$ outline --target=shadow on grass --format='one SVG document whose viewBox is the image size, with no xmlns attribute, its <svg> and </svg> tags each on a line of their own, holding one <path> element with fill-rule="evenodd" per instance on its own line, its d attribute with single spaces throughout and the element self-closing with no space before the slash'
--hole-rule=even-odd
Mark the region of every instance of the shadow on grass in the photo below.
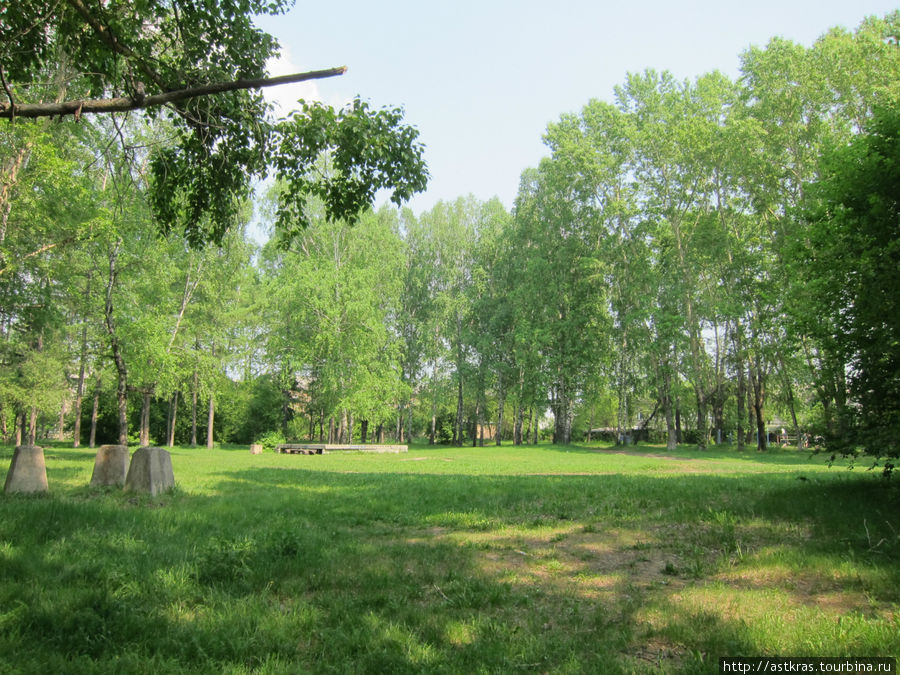
<svg viewBox="0 0 900 675">
<path fill-rule="evenodd" d="M 674 450 L 668 450 L 664 444 L 653 444 L 642 442 L 631 445 L 616 445 L 609 443 L 587 442 L 577 442 L 570 445 L 556 445 L 538 446 L 545 450 L 567 453 L 571 452 L 588 454 L 597 453 L 624 454 L 649 457 L 664 456 L 682 459 L 742 460 L 755 462 L 772 463 L 800 460 L 805 462 L 818 457 L 824 459 L 827 455 L 821 452 L 817 454 L 811 449 L 798 450 L 792 447 L 770 447 L 766 452 L 758 452 L 754 446 L 749 446 L 743 451 L 738 451 L 734 444 L 709 445 L 705 450 L 698 450 L 696 445 L 681 444 Z"/>
<path fill-rule="evenodd" d="M 850 552 L 883 577 L 882 600 L 896 602 L 900 579 L 897 537 L 872 550 L 873 538 L 886 539 L 891 525 L 878 522 L 897 512 L 899 489 L 863 475 L 802 482 L 791 476 L 492 476 L 347 473 L 294 468 L 253 468 L 220 474 L 219 494 L 211 497 L 177 493 L 153 499 L 81 489 L 38 500 L 6 497 L 0 504 L 0 662 L 24 669 L 208 670 L 239 669 L 376 672 L 556 670 L 618 672 L 651 671 L 659 665 L 668 672 L 717 672 L 717 657 L 770 651 L 742 618 L 699 609 L 677 615 L 676 595 L 715 576 L 720 555 L 690 577 L 666 571 L 666 562 L 682 568 L 690 548 L 725 540 L 729 526 L 759 520 L 778 538 L 788 525 L 802 525 L 811 536 L 776 542 L 800 556 L 823 556 L 839 566 Z M 647 613 L 654 608 L 670 613 L 661 628 Z"/>
</svg>

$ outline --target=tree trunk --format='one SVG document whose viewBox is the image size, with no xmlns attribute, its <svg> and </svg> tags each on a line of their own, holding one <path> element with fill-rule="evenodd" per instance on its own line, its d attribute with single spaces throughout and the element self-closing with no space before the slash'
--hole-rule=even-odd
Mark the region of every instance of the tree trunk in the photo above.
<svg viewBox="0 0 900 675">
<path fill-rule="evenodd" d="M 701 451 L 706 450 L 709 433 L 708 411 L 707 404 L 707 399 L 704 393 L 695 391 L 696 395 L 697 413 L 697 449 Z"/>
<path fill-rule="evenodd" d="M 750 376 L 750 381 L 753 394 L 753 413 L 755 417 L 755 422 L 757 433 L 757 447 L 758 451 L 767 451 L 767 437 L 764 412 L 765 388 L 765 374 L 759 360 L 759 356 L 755 361 L 751 359 Z"/>
<path fill-rule="evenodd" d="M 174 446 L 178 404 L 179 396 L 179 392 L 176 390 L 173 394 L 172 400 L 170 406 L 170 418 L 168 432 L 168 445 L 170 448 Z"/>
<path fill-rule="evenodd" d="M 367 444 L 368 426 L 368 420 L 362 420 L 360 424 L 361 424 L 361 444 Z"/>
<path fill-rule="evenodd" d="M 80 441 L 82 421 L 81 423 L 84 387 L 84 364 L 82 360 L 79 371 L 79 378 L 76 390 L 76 397 L 74 403 L 74 418 L 73 441 L 73 447 L 76 448 L 80 447 Z"/>
<path fill-rule="evenodd" d="M 797 448 L 801 449 L 803 445 L 798 420 L 796 413 L 795 402 L 792 383 L 784 361 L 783 355 L 779 352 L 778 358 L 782 377 L 783 385 L 787 394 L 787 401 L 793 425 L 793 431 Z"/>
<path fill-rule="evenodd" d="M 376 430 L 377 443 L 382 444 L 384 443 L 384 423 L 379 423 Z"/>
<path fill-rule="evenodd" d="M 281 431 L 283 436 L 287 437 L 289 432 L 289 427 L 288 427 L 292 414 L 292 410 L 291 406 L 292 402 L 292 390 L 290 386 L 289 388 L 282 389 L 281 406 Z"/>
<path fill-rule="evenodd" d="M 209 399 L 207 433 L 207 438 L 206 445 L 207 449 L 213 449 L 214 445 L 214 416 L 215 414 L 214 397 L 211 393 Z"/>
<path fill-rule="evenodd" d="M 96 444 L 96 434 L 98 417 L 101 383 L 100 377 L 98 376 L 95 387 L 91 417 L 91 425 L 89 441 L 89 447 L 94 448 Z"/>
<path fill-rule="evenodd" d="M 754 434 L 754 430 L 756 423 L 754 408 L 754 397 L 751 374 L 751 367 L 748 361 L 747 368 L 747 403 L 746 407 L 747 415 L 747 423 L 746 440 L 747 444 L 753 443 L 755 446 Z"/>
<path fill-rule="evenodd" d="M 569 396 L 567 384 L 564 382 L 559 382 L 554 393 L 554 398 L 552 404 L 552 409 L 554 417 L 554 431 L 553 440 L 554 444 L 568 445 L 571 441 L 572 403 Z"/>
<path fill-rule="evenodd" d="M 194 370 L 192 384 L 192 409 L 191 432 L 191 447 L 193 448 L 197 447 L 197 426 L 198 402 L 199 374 L 197 370 Z"/>
<path fill-rule="evenodd" d="M 480 418 L 481 403 L 479 399 L 476 399 L 476 403 L 475 410 L 473 418 L 472 439 L 472 447 L 476 447 L 478 444 L 478 433 L 481 421 Z"/>
<path fill-rule="evenodd" d="M 26 444 L 32 446 L 36 445 L 37 431 L 37 422 L 38 412 L 36 407 L 31 407 L 28 419 L 27 440 Z"/>
<path fill-rule="evenodd" d="M 524 412 L 522 403 L 524 396 L 524 370 L 520 365 L 519 369 L 518 388 L 518 395 L 515 408 L 514 435 L 514 445 L 521 445 L 523 441 L 523 418 Z"/>
<path fill-rule="evenodd" d="M 172 447 L 169 443 L 170 439 L 172 435 L 173 425 L 172 417 L 173 413 L 173 401 L 175 400 L 170 398 L 168 402 L 166 423 L 165 440 L 167 446 Z"/>
<path fill-rule="evenodd" d="M 723 441 L 724 417 L 724 405 L 723 388 L 717 384 L 716 391 L 711 402 L 715 433 L 715 443 L 720 445 Z"/>
<path fill-rule="evenodd" d="M 455 426 L 454 433 L 454 445 L 460 447 L 463 445 L 463 415 L 464 411 L 463 406 L 463 384 L 461 372 L 457 372 L 457 379 L 458 383 L 457 392 L 457 405 Z"/>
<path fill-rule="evenodd" d="M 0 245 L 5 240 L 12 203 L 12 192 L 18 181 L 18 173 L 28 162 L 34 144 L 29 141 L 17 150 L 14 157 L 7 161 L 0 173 Z"/>
<path fill-rule="evenodd" d="M 339 420 L 337 435 L 337 443 L 346 443 L 347 416 L 347 411 L 342 408 Z"/>
<path fill-rule="evenodd" d="M 73 447 L 77 449 L 80 445 L 81 431 L 81 422 L 83 399 L 85 385 L 87 350 L 87 321 L 84 321 L 82 328 L 81 339 L 81 346 L 79 364 L 79 372 L 76 390 L 76 395 L 74 405 L 74 416 Z M 91 284 L 93 273 L 89 272 L 88 274 L 84 299 L 87 304 L 90 298 Z"/>
<path fill-rule="evenodd" d="M 675 425 L 674 420 L 674 411 L 671 396 L 667 393 L 663 401 L 664 414 L 666 422 L 667 438 L 667 450 L 672 451 L 677 450 L 678 438 L 678 430 Z"/>
<path fill-rule="evenodd" d="M 627 346 L 626 338 L 623 334 L 623 342 L 619 349 L 623 350 L 620 354 L 617 363 L 617 403 L 616 426 L 616 446 L 624 443 L 625 431 L 629 419 L 626 376 L 625 350 Z"/>
<path fill-rule="evenodd" d="M 659 384 L 659 402 L 663 410 L 666 423 L 667 439 L 667 450 L 673 451 L 677 448 L 678 438 L 677 430 L 675 425 L 673 399 L 672 398 L 672 377 L 668 362 L 661 357 L 657 360 L 657 381 Z"/>
<path fill-rule="evenodd" d="M 140 423 L 140 446 L 145 447 L 149 445 L 150 441 L 149 429 L 150 415 L 150 411 L 152 400 L 152 390 L 142 390 L 142 405 Z"/>
<path fill-rule="evenodd" d="M 436 363 L 436 361 L 432 359 L 432 374 L 431 397 L 431 428 L 429 438 L 429 445 L 435 445 L 436 441 L 437 399 Z"/>
<path fill-rule="evenodd" d="M 60 442 L 64 440 L 64 434 L 65 416 L 67 409 L 67 402 L 64 398 L 60 406 L 60 412 L 58 421 L 57 438 Z"/>
<path fill-rule="evenodd" d="M 592 431 L 594 427 L 595 419 L 595 406 L 592 402 L 590 409 L 589 427 L 588 428 L 586 440 L 589 445 L 592 441 Z"/>
<path fill-rule="evenodd" d="M 106 290 L 105 315 L 105 321 L 118 380 L 116 393 L 118 414 L 118 445 L 127 445 L 128 439 L 127 398 L 128 398 L 127 369 L 118 339 L 113 312 L 113 292 L 117 277 L 117 259 L 122 242 L 119 238 L 109 256 L 109 277 Z"/>
<path fill-rule="evenodd" d="M 736 389 L 736 405 L 737 427 L 736 431 L 737 439 L 737 448 L 738 452 L 744 452 L 746 440 L 744 428 L 746 391 L 745 369 L 741 331 L 740 326 L 736 326 L 734 334 L 734 342 L 737 378 Z"/>
<path fill-rule="evenodd" d="M 505 390 L 502 383 L 498 383 L 498 404 L 497 425 L 495 435 L 495 444 L 500 447 L 502 443 L 502 434 L 504 413 L 505 401 Z"/>
<path fill-rule="evenodd" d="M 523 408 L 521 403 L 516 403 L 514 411 L 513 443 L 517 446 L 522 445 L 523 421 Z"/>
<path fill-rule="evenodd" d="M 679 444 L 683 443 L 683 433 L 681 421 L 681 416 L 680 405 L 676 401 L 675 408 L 675 420 L 676 442 Z"/>
</svg>

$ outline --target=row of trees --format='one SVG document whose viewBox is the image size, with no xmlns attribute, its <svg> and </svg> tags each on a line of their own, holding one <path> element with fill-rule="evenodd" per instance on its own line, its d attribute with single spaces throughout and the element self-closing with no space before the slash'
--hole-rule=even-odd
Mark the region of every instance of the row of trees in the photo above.
<svg viewBox="0 0 900 675">
<path fill-rule="evenodd" d="M 100 404 L 106 390 L 113 388 L 115 440 L 127 442 L 130 407 L 140 409 L 138 441 L 148 443 L 155 400 L 168 404 L 166 436 L 171 444 L 178 428 L 178 403 L 187 391 L 191 400 L 191 441 L 197 443 L 199 398 L 207 400 L 206 439 L 211 445 L 215 426 L 215 393 L 228 389 L 248 336 L 261 330 L 242 313 L 253 307 L 251 250 L 243 234 L 254 179 L 274 173 L 285 187 L 274 209 L 285 234 L 305 226 L 309 205 L 321 205 L 329 216 L 353 222 L 381 188 L 398 204 L 424 188 L 427 177 L 416 130 L 404 125 L 399 110 L 372 110 L 360 99 L 340 110 L 301 101 L 300 110 L 275 121 L 258 90 L 278 83 L 341 75 L 343 67 L 269 79 L 265 63 L 279 52 L 276 40 L 253 26 L 254 14 L 285 12 L 293 2 L 157 0 L 96 4 L 70 0 L 58 3 L 23 2 L 0 11 L 0 117 L 7 118 L 0 147 L 0 316 L 0 434 L 34 442 L 42 411 L 59 408 L 58 434 L 63 434 L 67 406 L 73 408 L 75 443 L 80 442 L 85 392 L 93 390 L 90 439 L 104 426 Z"/>
<path fill-rule="evenodd" d="M 560 444 L 601 427 L 624 439 L 637 426 L 655 432 L 668 443 L 732 440 L 766 448 L 768 423 L 779 417 L 798 442 L 809 432 L 896 454 L 897 392 L 896 320 L 896 225 L 896 111 L 900 97 L 900 14 L 865 21 L 855 33 L 834 29 L 808 49 L 781 39 L 744 53 L 738 81 L 714 72 L 685 83 L 664 72 L 632 73 L 616 91 L 614 103 L 595 101 L 549 125 L 545 138 L 550 154 L 537 168 L 526 170 L 511 214 L 498 202 L 461 198 L 418 215 L 389 208 L 366 212 L 354 226 L 337 217 L 331 201 L 296 199 L 299 175 L 276 182 L 259 217 L 273 225 L 273 238 L 258 251 L 244 233 L 251 216 L 246 200 L 219 247 L 193 248 L 191 229 L 157 236 L 151 208 L 159 209 L 148 158 L 170 131 L 165 122 L 97 121 L 72 127 L 49 123 L 6 127 L 0 238 L 3 348 L 0 376 L 0 435 L 35 434 L 41 423 L 81 440 L 90 422 L 124 436 L 129 417 L 140 441 L 251 440 L 268 431 L 333 440 L 426 436 L 433 442 L 536 441 L 548 410 L 553 423 L 544 429 Z M 314 169 L 326 177 L 347 172 L 326 161 Z M 878 175 L 884 197 L 872 208 Z M 863 237 L 861 222 L 882 223 Z M 870 157 L 874 168 L 853 174 Z"/>
</svg>

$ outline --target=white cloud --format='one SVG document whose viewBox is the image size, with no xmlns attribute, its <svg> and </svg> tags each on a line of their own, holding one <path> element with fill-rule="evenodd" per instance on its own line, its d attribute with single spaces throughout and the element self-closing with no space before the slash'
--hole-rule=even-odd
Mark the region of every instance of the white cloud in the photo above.
<svg viewBox="0 0 900 675">
<path fill-rule="evenodd" d="M 282 117 L 299 108 L 298 100 L 314 101 L 326 103 L 336 108 L 340 108 L 350 102 L 353 98 L 337 95 L 323 96 L 319 88 L 317 79 L 304 82 L 276 86 L 263 89 L 263 94 L 266 100 L 273 104 L 276 116 Z M 298 65 L 293 59 L 289 48 L 282 47 L 280 55 L 275 59 L 271 59 L 267 64 L 270 76 L 274 77 L 304 72 L 315 68 Z"/>
<path fill-rule="evenodd" d="M 276 116 L 281 117 L 298 108 L 297 100 L 318 101 L 323 101 L 316 80 L 291 84 L 286 84 L 265 88 L 263 92 L 265 99 L 274 105 Z M 271 59 L 267 64 L 270 76 L 274 77 L 304 72 L 303 68 L 294 63 L 288 48 L 282 47 L 280 55 L 275 59 Z"/>
</svg>

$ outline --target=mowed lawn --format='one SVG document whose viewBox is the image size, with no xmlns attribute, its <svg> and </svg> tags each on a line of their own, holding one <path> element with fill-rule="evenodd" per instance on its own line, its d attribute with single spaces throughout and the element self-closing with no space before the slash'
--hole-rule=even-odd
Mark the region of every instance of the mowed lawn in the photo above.
<svg viewBox="0 0 900 675">
<path fill-rule="evenodd" d="M 407 454 L 250 455 L 247 448 L 173 450 L 177 488 L 156 498 L 88 487 L 95 455 L 89 449 L 47 448 L 50 496 L 0 496 L 0 672 L 352 672 L 545 673 L 718 672 L 718 657 L 743 655 L 900 656 L 900 483 L 881 480 L 879 471 L 827 466 L 826 459 L 794 451 L 748 452 L 640 447 L 624 452 L 609 447 L 501 447 L 476 448 L 412 447 Z M 13 449 L 0 448 L 4 471 Z"/>
</svg>

